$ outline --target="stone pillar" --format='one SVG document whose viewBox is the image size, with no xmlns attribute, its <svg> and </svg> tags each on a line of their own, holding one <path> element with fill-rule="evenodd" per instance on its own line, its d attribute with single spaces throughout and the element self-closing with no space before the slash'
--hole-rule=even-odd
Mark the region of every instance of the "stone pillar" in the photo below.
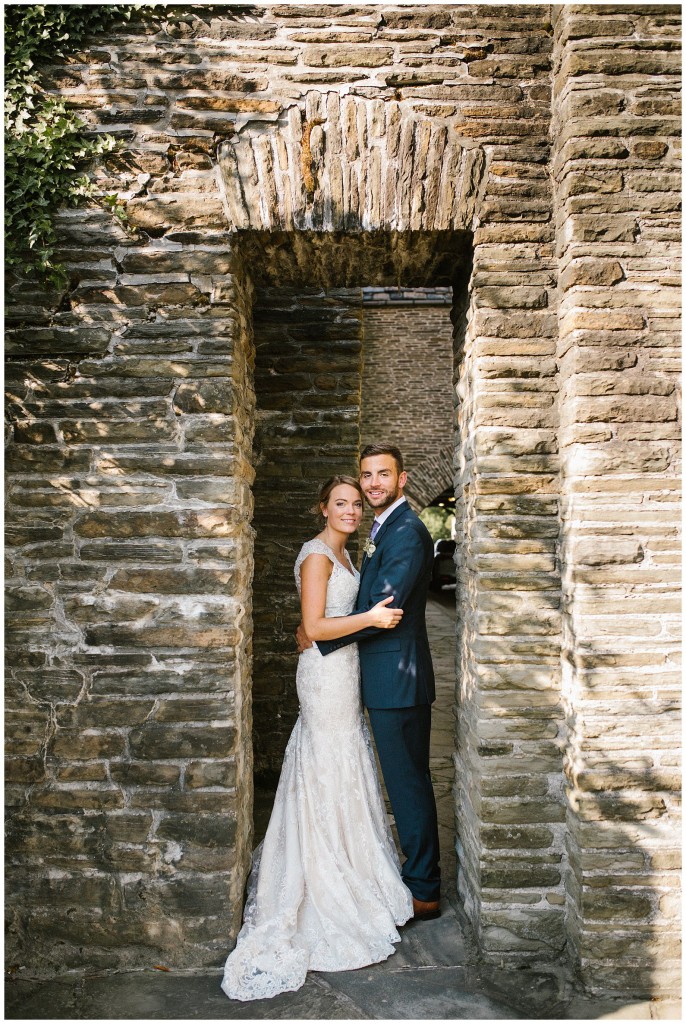
<svg viewBox="0 0 686 1024">
<path fill-rule="evenodd" d="M 567 915 L 570 946 L 589 989 L 639 997 L 678 992 L 679 773 L 677 767 L 679 677 L 677 667 L 679 516 L 677 373 L 679 369 L 678 156 L 679 8 L 634 6 L 592 8 L 570 5 L 558 9 L 555 25 L 554 174 L 561 291 L 559 348 L 562 479 L 563 689 L 568 739 L 566 756 L 568 853 Z"/>
<path fill-rule="evenodd" d="M 563 741 L 559 659 L 560 587 L 556 552 L 558 521 L 556 374 L 556 278 L 544 113 L 548 86 L 540 84 L 531 90 L 541 118 L 532 122 L 526 143 L 503 145 L 489 139 L 485 189 L 478 210 L 467 310 L 454 309 L 456 393 L 459 439 L 456 484 L 458 584 L 456 807 L 458 840 L 458 888 L 485 955 L 497 961 L 506 953 L 509 961 L 558 957 L 564 947 L 564 809 L 561 790 Z"/>
</svg>

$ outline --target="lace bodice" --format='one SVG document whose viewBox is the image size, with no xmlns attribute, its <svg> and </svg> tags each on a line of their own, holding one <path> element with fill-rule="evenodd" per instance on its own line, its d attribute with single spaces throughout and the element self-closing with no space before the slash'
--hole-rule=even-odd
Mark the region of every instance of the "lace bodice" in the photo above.
<svg viewBox="0 0 686 1024">
<path fill-rule="evenodd" d="M 350 567 L 350 571 L 345 568 L 338 560 L 330 547 L 318 538 L 314 538 L 303 545 L 296 559 L 294 570 L 297 589 L 300 596 L 301 590 L 301 565 L 310 554 L 324 554 L 330 559 L 334 567 L 327 586 L 325 613 L 326 617 L 348 615 L 353 611 L 359 587 L 359 574 L 353 565 L 346 549 L 345 555 Z"/>
</svg>

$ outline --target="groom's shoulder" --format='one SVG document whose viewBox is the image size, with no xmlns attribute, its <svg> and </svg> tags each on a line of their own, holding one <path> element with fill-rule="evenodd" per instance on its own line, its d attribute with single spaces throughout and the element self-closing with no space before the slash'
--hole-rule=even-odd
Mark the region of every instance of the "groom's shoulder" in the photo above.
<svg viewBox="0 0 686 1024">
<path fill-rule="evenodd" d="M 424 543 L 427 539 L 432 543 L 430 534 L 427 528 L 420 518 L 408 505 L 403 511 L 403 515 L 399 519 L 397 525 L 397 532 L 398 536 L 407 538 L 413 536 L 418 536 Z"/>
</svg>

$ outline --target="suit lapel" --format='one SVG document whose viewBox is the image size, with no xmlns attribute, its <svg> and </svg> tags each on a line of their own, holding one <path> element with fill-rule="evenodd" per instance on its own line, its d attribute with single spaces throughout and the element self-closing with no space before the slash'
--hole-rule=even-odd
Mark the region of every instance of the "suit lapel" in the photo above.
<svg viewBox="0 0 686 1024">
<path fill-rule="evenodd" d="M 409 503 L 406 501 L 400 504 L 379 529 L 374 541 L 377 551 L 382 540 L 391 526 L 395 522 L 410 509 Z M 360 579 L 364 574 L 366 569 L 374 556 L 370 559 L 365 553 L 360 570 Z"/>
</svg>

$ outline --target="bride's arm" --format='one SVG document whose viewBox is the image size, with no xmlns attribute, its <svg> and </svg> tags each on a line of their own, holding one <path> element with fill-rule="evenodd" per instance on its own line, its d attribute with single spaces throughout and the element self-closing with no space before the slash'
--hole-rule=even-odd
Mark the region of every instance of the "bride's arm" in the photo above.
<svg viewBox="0 0 686 1024">
<path fill-rule="evenodd" d="M 331 640 L 346 636 L 364 627 L 393 628 L 401 619 L 403 610 L 396 608 L 392 609 L 385 607 L 394 597 L 385 598 L 367 612 L 346 616 L 325 617 L 327 585 L 332 571 L 332 563 L 326 555 L 313 553 L 307 556 L 300 567 L 301 581 L 301 609 L 303 626 L 310 641 Z"/>
</svg>

